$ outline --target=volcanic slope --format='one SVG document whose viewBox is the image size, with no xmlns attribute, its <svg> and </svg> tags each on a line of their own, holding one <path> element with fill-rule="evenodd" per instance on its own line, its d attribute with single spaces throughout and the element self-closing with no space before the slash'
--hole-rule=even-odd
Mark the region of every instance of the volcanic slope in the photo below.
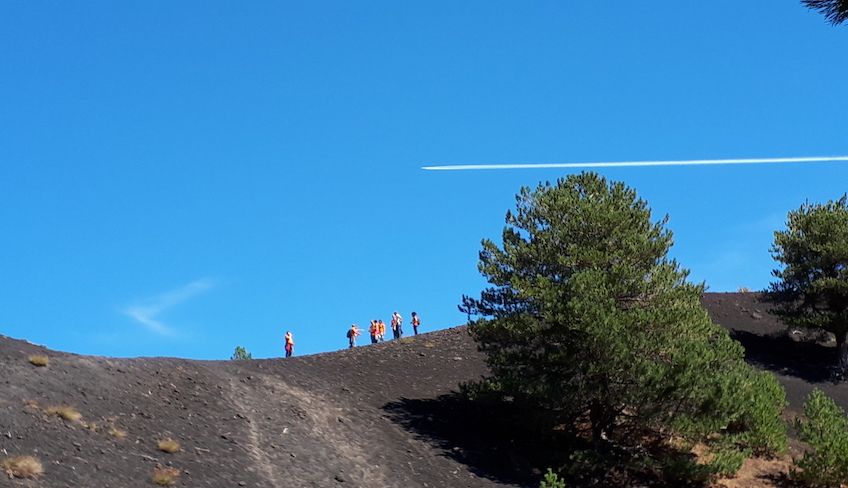
<svg viewBox="0 0 848 488">
<path fill-rule="evenodd" d="M 81 356 L 53 351 L 0 335 L 0 457 L 31 454 L 42 461 L 45 473 L 37 480 L 0 479 L 0 486 L 89 487 L 121 487 L 152 486 L 154 468 L 172 466 L 180 472 L 175 486 L 320 487 L 462 487 L 533 486 L 550 460 L 529 455 L 536 439 L 523 439 L 511 426 L 510 412 L 482 412 L 466 405 L 453 394 L 461 382 L 478 379 L 487 372 L 484 362 L 463 326 L 381 344 L 331 353 L 285 359 L 242 361 L 194 361 L 165 358 L 116 359 Z M 813 383 L 822 387 L 844 405 L 848 402 L 848 388 L 828 383 L 806 354 L 815 354 L 816 362 L 832 355 L 833 345 L 798 342 L 768 311 L 755 294 L 707 294 L 703 301 L 716 321 L 726 326 L 748 349 L 751 362 L 775 371 L 788 390 L 792 410 L 797 410 Z M 71 406 L 83 416 L 79 421 L 64 420 L 50 407 Z M 182 444 L 177 452 L 167 453 L 157 449 L 157 440 L 172 438 Z M 36 353 L 48 356 L 50 365 L 36 368 L 27 359 Z"/>
</svg>

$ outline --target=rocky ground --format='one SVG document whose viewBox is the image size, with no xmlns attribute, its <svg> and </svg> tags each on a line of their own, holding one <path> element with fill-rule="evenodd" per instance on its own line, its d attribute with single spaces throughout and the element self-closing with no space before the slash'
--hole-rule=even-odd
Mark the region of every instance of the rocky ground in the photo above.
<svg viewBox="0 0 848 488">
<path fill-rule="evenodd" d="M 151 487 L 154 468 L 172 466 L 180 472 L 175 486 L 246 487 L 458 487 L 536 486 L 543 468 L 553 462 L 534 449 L 540 440 L 522 437 L 513 412 L 482 412 L 453 394 L 460 382 L 478 379 L 487 369 L 464 328 L 458 327 L 407 339 L 332 353 L 286 359 L 243 361 L 192 361 L 166 358 L 116 359 L 81 356 L 47 350 L 25 342 L 0 336 L 0 457 L 31 454 L 43 461 L 44 473 L 39 480 L 10 480 L 0 476 L 0 486 L 79 487 Z M 787 390 L 791 415 L 799 411 L 805 395 L 816 385 L 847 406 L 848 386 L 829 383 L 823 370 L 834 351 L 831 344 L 802 341 L 804 333 L 789 334 L 754 294 L 708 294 L 703 300 L 715 320 L 728 328 L 745 345 L 751 362 L 776 372 Z M 767 486 L 778 482 L 783 465 L 750 463 L 738 479 L 725 482 L 729 486 Z M 62 420 L 49 407 L 72 406 L 83 416 L 79 421 Z M 169 437 L 181 443 L 179 452 L 167 453 L 157 449 L 157 440 Z M 49 356 L 49 366 L 37 368 L 27 360 L 33 353 Z"/>
</svg>

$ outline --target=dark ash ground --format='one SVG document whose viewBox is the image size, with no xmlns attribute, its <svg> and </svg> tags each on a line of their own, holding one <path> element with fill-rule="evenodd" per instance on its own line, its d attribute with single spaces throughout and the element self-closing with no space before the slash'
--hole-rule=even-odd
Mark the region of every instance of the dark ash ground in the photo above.
<svg viewBox="0 0 848 488">
<path fill-rule="evenodd" d="M 167 359 L 113 359 L 65 354 L 0 336 L 0 456 L 30 454 L 42 459 L 46 474 L 38 481 L 0 479 L 0 486 L 79 487 L 122 487 L 149 486 L 155 465 L 171 465 L 183 471 L 177 486 L 239 487 L 462 487 L 537 486 L 541 471 L 552 461 L 534 453 L 539 441 L 516 432 L 514 412 L 481 412 L 452 395 L 460 382 L 478 379 L 487 371 L 482 358 L 462 326 L 395 342 L 314 356 L 240 362 Z M 714 320 L 727 328 L 745 346 L 750 362 L 774 372 L 786 388 L 791 410 L 799 412 L 805 396 L 815 385 L 848 407 L 848 385 L 830 383 L 826 371 L 836 349 L 830 344 L 803 342 L 803 334 L 789 334 L 755 294 L 707 294 L 703 299 Z M 43 407 L 68 404 L 77 408 L 91 428 L 45 414 Z M 180 440 L 183 450 L 172 455 L 156 450 L 156 440 L 168 436 Z M 49 355 L 50 365 L 44 369 L 31 366 L 26 357 L 38 353 Z M 110 425 L 129 433 L 122 440 L 109 433 Z"/>
</svg>

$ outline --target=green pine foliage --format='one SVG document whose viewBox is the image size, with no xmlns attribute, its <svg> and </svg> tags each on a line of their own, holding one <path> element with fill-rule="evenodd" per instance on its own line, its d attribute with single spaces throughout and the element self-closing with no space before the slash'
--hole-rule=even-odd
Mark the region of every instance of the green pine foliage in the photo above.
<svg viewBox="0 0 848 488">
<path fill-rule="evenodd" d="M 848 484 L 848 417 L 843 409 L 821 391 L 816 388 L 808 397 L 805 403 L 805 419 L 797 421 L 797 428 L 801 439 L 808 444 L 809 448 L 801 459 L 795 463 L 799 469 L 793 471 L 793 477 L 811 486 L 842 486 Z"/>
<path fill-rule="evenodd" d="M 468 329 L 486 356 L 493 375 L 491 382 L 510 394 L 530 398 L 541 408 L 557 413 L 557 422 L 579 428 L 600 451 L 604 445 L 635 449 L 649 437 L 673 437 L 692 442 L 703 442 L 720 447 L 724 459 L 740 460 L 752 452 L 775 453 L 785 449 L 787 435 L 778 415 L 785 404 L 785 394 L 773 376 L 755 371 L 743 361 L 743 348 L 711 320 L 699 301 L 705 286 L 686 281 L 688 272 L 666 256 L 672 243 L 672 233 L 665 228 L 667 218 L 653 223 L 648 205 L 622 183 L 610 182 L 595 173 L 585 173 L 533 188 L 522 188 L 516 199 L 516 210 L 507 213 L 501 246 L 484 239 L 478 268 L 491 284 L 478 298 L 464 297 L 460 310 L 480 318 L 472 321 Z"/>
<path fill-rule="evenodd" d="M 540 484 L 539 488 L 566 488 L 565 481 L 560 479 L 557 474 L 556 474 L 549 468 Z"/>
<path fill-rule="evenodd" d="M 837 369 L 848 373 L 848 196 L 844 195 L 840 199 L 822 204 L 804 204 L 797 210 L 789 212 L 785 230 L 774 232 L 773 258 L 784 266 L 772 273 L 779 281 L 771 284 L 769 295 L 777 304 L 776 312 L 790 325 L 823 330 L 835 335 L 838 354 Z"/>
<path fill-rule="evenodd" d="M 252 360 L 252 354 L 248 352 L 245 348 L 241 346 L 237 346 L 234 351 L 233 355 L 231 356 L 231 360 Z"/>
</svg>

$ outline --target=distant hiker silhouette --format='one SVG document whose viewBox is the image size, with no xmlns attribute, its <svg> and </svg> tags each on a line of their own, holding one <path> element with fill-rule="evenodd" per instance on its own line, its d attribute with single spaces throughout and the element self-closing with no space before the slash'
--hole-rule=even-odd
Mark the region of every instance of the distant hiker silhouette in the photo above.
<svg viewBox="0 0 848 488">
<path fill-rule="evenodd" d="M 386 330 L 386 326 L 383 320 L 379 320 L 377 326 L 378 324 L 378 337 L 380 342 L 384 342 L 385 338 Z"/>
<path fill-rule="evenodd" d="M 413 327 L 414 331 L 414 335 L 418 335 L 418 329 L 420 325 L 420 318 L 417 313 L 413 311 L 411 314 L 411 323 Z"/>
<path fill-rule="evenodd" d="M 291 357 L 293 353 L 294 343 L 292 333 L 288 330 L 285 335 L 285 358 Z"/>
<path fill-rule="evenodd" d="M 360 334 L 360 332 L 356 325 L 357 324 L 352 324 L 350 329 L 347 332 L 347 336 L 349 340 L 349 348 L 353 349 L 356 345 L 356 339 Z"/>
<path fill-rule="evenodd" d="M 402 336 L 402 318 L 399 313 L 396 311 L 392 313 L 391 325 L 393 332 L 394 339 L 400 339 Z"/>
</svg>

